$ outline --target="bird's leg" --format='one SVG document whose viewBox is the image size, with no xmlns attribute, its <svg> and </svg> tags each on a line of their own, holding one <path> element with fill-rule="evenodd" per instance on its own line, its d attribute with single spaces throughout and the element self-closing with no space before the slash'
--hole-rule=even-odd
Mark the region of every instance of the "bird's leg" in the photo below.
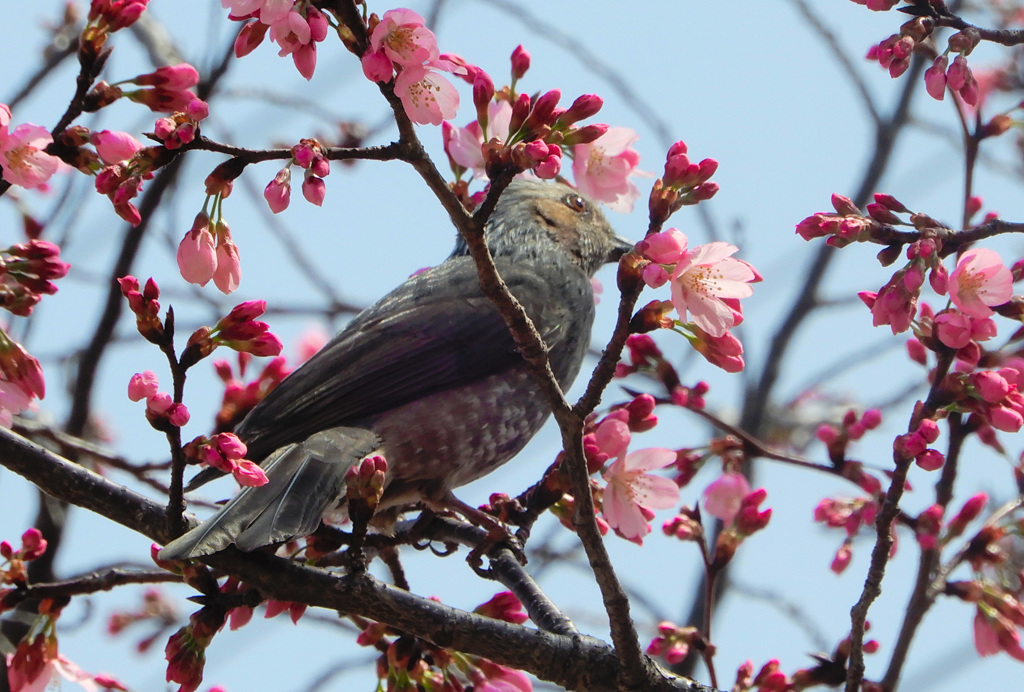
<svg viewBox="0 0 1024 692">
<path fill-rule="evenodd" d="M 446 497 L 442 500 L 442 504 L 451 510 L 456 512 L 475 525 L 488 531 L 486 537 L 467 555 L 467 561 L 474 570 L 482 576 L 489 577 L 487 570 L 482 570 L 482 556 L 486 554 L 497 545 L 502 544 L 510 550 L 521 564 L 525 565 L 527 561 L 523 546 L 504 524 L 492 516 L 461 501 L 449 492 Z"/>
</svg>

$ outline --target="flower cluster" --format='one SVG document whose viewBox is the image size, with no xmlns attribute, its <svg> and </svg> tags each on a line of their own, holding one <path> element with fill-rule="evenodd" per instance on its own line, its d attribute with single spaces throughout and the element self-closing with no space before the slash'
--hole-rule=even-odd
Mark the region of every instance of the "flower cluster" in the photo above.
<svg viewBox="0 0 1024 692">
<path fill-rule="evenodd" d="M 689 249 L 686 236 L 675 228 L 648 235 L 637 247 L 645 260 L 640 270 L 646 285 L 656 288 L 670 282 L 671 302 L 682 320 L 670 323 L 710 362 L 732 373 L 743 369 L 742 344 L 728 331 L 741 323 L 743 317 L 739 299 L 752 295 L 751 284 L 763 279 L 749 263 L 731 257 L 739 249 L 725 242 L 717 241 Z M 661 319 L 653 322 L 660 325 Z"/>
<path fill-rule="evenodd" d="M 280 213 L 289 206 L 291 190 L 291 166 L 296 165 L 305 170 L 302 192 L 307 201 L 317 206 L 321 206 L 325 197 L 325 185 L 323 178 L 329 174 L 330 170 L 329 160 L 325 157 L 323 147 L 317 139 L 301 139 L 299 144 L 292 147 L 292 157 L 265 188 L 264 197 L 273 213 Z"/>
<path fill-rule="evenodd" d="M 227 474 L 231 474 L 241 486 L 261 486 L 269 482 L 261 467 L 245 458 L 247 451 L 246 445 L 233 433 L 224 432 L 208 437 L 200 435 L 184 446 L 183 450 L 186 456 L 205 466 L 213 467 Z"/>
<path fill-rule="evenodd" d="M 426 689 L 452 692 L 469 688 L 482 691 L 521 692 L 533 692 L 532 682 L 525 673 L 493 662 L 485 658 L 452 651 L 435 646 L 424 640 L 397 632 L 385 624 L 370 621 L 356 639 L 358 644 L 383 651 L 377 662 L 377 673 L 382 682 L 381 689 Z M 513 608 L 514 596 L 507 593 L 498 595 L 474 612 L 512 622 L 522 622 L 526 615 Z"/>
<path fill-rule="evenodd" d="M 325 40 L 329 29 L 328 18 L 312 3 L 302 0 L 298 2 L 275 0 L 221 0 L 222 7 L 230 9 L 229 20 L 245 22 L 235 41 L 234 47 L 235 55 L 240 58 L 252 52 L 262 42 L 269 32 L 269 39 L 280 46 L 279 56 L 291 55 L 296 68 L 302 76 L 308 80 L 313 76 L 317 62 L 316 44 Z"/>
<path fill-rule="evenodd" d="M 924 78 L 927 91 L 935 100 L 943 100 L 947 87 L 969 105 L 974 106 L 978 104 L 981 96 L 978 80 L 973 75 L 967 64 L 966 58 L 980 42 L 981 36 L 977 29 L 970 26 L 948 37 L 946 48 L 934 59 L 933 63 L 925 72 Z M 915 17 L 902 25 L 898 34 L 892 35 L 870 49 L 866 58 L 878 62 L 895 79 L 905 73 L 910 65 L 910 60 L 916 46 L 924 42 L 932 36 L 936 27 L 934 21 L 928 17 Z M 899 4 L 899 0 L 853 0 L 875 11 L 887 11 Z M 957 53 L 951 65 L 948 57 L 951 53 Z"/>
<path fill-rule="evenodd" d="M 457 179 L 470 170 L 475 178 L 491 178 L 508 164 L 544 179 L 553 179 L 561 173 L 563 154 L 571 157 L 574 179 L 578 189 L 616 211 L 629 212 L 640 191 L 629 179 L 636 171 L 640 158 L 632 145 L 638 137 L 630 128 L 591 124 L 577 127 L 577 123 L 596 115 L 603 105 L 602 99 L 594 94 L 581 95 L 567 108 L 558 107 L 562 92 L 552 89 L 533 98 L 515 91 L 515 86 L 530 66 L 530 55 L 519 45 L 511 55 L 511 84 L 497 90 L 490 75 L 477 67 L 465 65 L 473 90 L 476 119 L 461 128 L 443 123 L 444 146 Z"/>
<path fill-rule="evenodd" d="M 853 409 L 847 411 L 838 427 L 832 424 L 824 423 L 817 428 L 816 437 L 827 446 L 830 461 L 837 465 L 845 461 L 847 449 L 849 442 L 861 439 L 865 433 L 878 427 L 882 421 L 881 412 L 876 409 L 870 409 L 866 411 L 859 417 Z"/>
<path fill-rule="evenodd" d="M 890 264 L 897 258 L 904 240 L 885 236 L 895 224 L 912 226 L 918 233 L 918 239 L 909 243 L 906 250 L 907 264 L 899 269 L 878 292 L 862 292 L 858 295 L 871 311 L 874 326 L 889 325 L 894 335 L 907 330 L 913 325 L 922 286 L 927 278 L 932 289 L 939 295 L 948 295 L 960 313 L 942 319 L 944 335 L 953 342 L 970 340 L 974 334 L 973 321 L 991 316 L 994 308 L 1007 303 L 1012 296 L 1012 274 L 995 251 L 985 248 L 972 248 L 960 256 L 952 273 L 948 272 L 942 262 L 944 242 L 951 232 L 925 214 L 913 213 L 891 195 L 876 194 L 874 203 L 867 205 L 867 217 L 847 198 L 836 194 L 831 197 L 836 213 L 817 213 L 801 221 L 795 231 L 806 240 L 825 236 L 829 245 L 841 247 L 853 242 L 883 242 L 889 246 L 878 255 L 883 264 Z M 903 221 L 898 214 L 909 214 L 909 221 Z M 979 326 L 979 333 L 985 333 L 985 326 Z"/>
<path fill-rule="evenodd" d="M 51 242 L 35 239 L 0 250 L 0 306 L 18 316 L 28 316 L 44 295 L 51 295 L 57 292 L 57 286 L 52 282 L 67 275 L 70 265 L 60 260 L 60 248 Z"/>
<path fill-rule="evenodd" d="M 248 365 L 253 356 L 245 352 L 238 352 L 238 372 L 237 379 L 228 360 L 219 360 L 214 362 L 215 371 L 224 383 L 224 390 L 221 407 L 215 417 L 217 430 L 229 430 L 234 428 L 256 404 L 284 379 L 290 371 L 284 357 L 279 356 L 272 359 L 261 371 L 254 380 L 247 383 L 243 382 Z"/>
<path fill-rule="evenodd" d="M 600 469 L 610 459 L 615 459 L 602 474 L 606 484 L 601 497 L 601 511 L 610 526 L 621 536 L 639 544 L 650 531 L 649 521 L 654 515 L 650 508 L 661 509 L 672 507 L 679 498 L 679 488 L 670 479 L 647 472 L 672 465 L 676 460 L 676 452 L 667 449 L 652 448 L 628 452 L 632 432 L 647 430 L 654 426 L 658 420 L 652 415 L 655 400 L 648 395 L 641 395 L 625 406 L 612 411 L 583 438 L 589 469 Z"/>
<path fill-rule="evenodd" d="M 283 348 L 281 340 L 269 330 L 269 326 L 264 322 L 254 319 L 265 313 L 267 302 L 260 300 L 242 302 L 235 307 L 213 327 L 201 327 L 192 334 L 180 360 L 183 367 L 189 367 L 210 354 L 213 350 L 222 345 L 237 351 L 249 353 L 258 356 L 278 356 Z"/>
<path fill-rule="evenodd" d="M 46 148 L 54 141 L 49 131 L 44 127 L 29 123 L 21 124 L 9 131 L 12 114 L 8 106 L 0 103 L 0 166 L 3 178 L 7 183 L 29 189 L 44 189 L 51 176 L 58 171 L 61 165 L 60 159 L 46 152 Z"/>
<path fill-rule="evenodd" d="M 703 639 L 696 627 L 680 627 L 666 620 L 658 624 L 658 636 L 651 641 L 646 650 L 647 655 L 662 657 L 670 665 L 675 665 L 684 660 L 689 653 L 693 644 Z"/>
<path fill-rule="evenodd" d="M 220 197 L 214 197 L 214 207 L 219 216 L 213 224 L 205 208 L 195 217 L 192 228 L 186 232 L 177 249 L 176 258 L 180 274 L 188 282 L 204 286 L 212 279 L 219 290 L 228 295 L 240 285 L 241 276 L 240 257 L 237 245 L 233 242 L 228 224 L 220 213 Z"/>
<path fill-rule="evenodd" d="M 137 21 L 146 8 L 149 0 L 91 0 L 86 26 L 82 31 L 81 41 L 83 49 L 88 48 L 93 55 L 97 55 L 105 43 L 108 34 L 130 26 Z"/>
<path fill-rule="evenodd" d="M 113 612 L 107 620 L 107 634 L 114 636 L 121 634 L 128 628 L 139 623 L 149 623 L 155 627 L 155 631 L 148 634 L 136 643 L 136 650 L 141 653 L 148 651 L 157 640 L 171 627 L 177 624 L 180 618 L 178 611 L 161 590 L 155 587 L 145 589 L 143 593 L 141 606 L 133 610 L 122 610 Z"/>
<path fill-rule="evenodd" d="M 146 416 L 152 426 L 158 430 L 166 431 L 170 428 L 179 428 L 187 424 L 190 418 L 189 411 L 185 405 L 174 401 L 168 393 L 158 391 L 159 384 L 157 376 L 151 370 L 141 373 L 136 373 L 131 377 L 128 387 L 128 396 L 130 400 L 136 402 L 146 399 Z"/>
<path fill-rule="evenodd" d="M 869 497 L 857 498 L 826 498 L 820 501 L 814 511 L 814 521 L 825 524 L 828 528 L 842 528 L 847 534 L 835 556 L 831 566 L 832 571 L 838 574 L 845 570 L 852 558 L 852 540 L 859 532 L 862 527 L 871 530 L 880 505 L 877 500 Z"/>
<path fill-rule="evenodd" d="M 141 335 L 152 343 L 160 345 L 163 341 L 165 332 L 159 317 L 159 288 L 152 278 L 148 279 L 144 288 L 141 291 L 139 282 L 134 276 L 128 275 L 118 279 L 122 294 L 128 301 L 130 310 L 135 314 L 137 327 Z"/>
<path fill-rule="evenodd" d="M 692 162 L 687 155 L 688 149 L 684 141 L 678 141 L 671 146 L 667 152 L 664 173 L 653 185 L 649 201 L 649 209 L 651 222 L 659 227 L 674 213 L 683 206 L 694 205 L 713 197 L 719 191 L 719 185 L 709 179 L 718 169 L 718 162 L 713 159 L 706 158 L 697 163 Z"/>
<path fill-rule="evenodd" d="M 459 107 L 459 96 L 455 87 L 439 73 L 446 72 L 462 75 L 469 74 L 459 59 L 439 54 L 435 36 L 425 25 L 425 20 L 414 11 L 402 8 L 388 11 L 378 19 L 374 14 L 369 19 L 370 45 L 361 58 L 364 75 L 373 82 L 390 83 L 394 80 L 393 88 L 401 101 L 408 117 L 415 123 L 437 125 L 454 117 Z"/>
<path fill-rule="evenodd" d="M 4 559 L 4 564 L 0 571 L 0 583 L 24 586 L 27 582 L 26 563 L 41 557 L 47 549 L 47 542 L 38 528 L 30 528 L 21 535 L 21 547 L 16 551 L 8 541 L 0 541 L 0 558 Z M 6 609 L 1 598 L 0 600 L 0 612 Z M 4 592 L 0 592 L 1 597 Z"/>
</svg>

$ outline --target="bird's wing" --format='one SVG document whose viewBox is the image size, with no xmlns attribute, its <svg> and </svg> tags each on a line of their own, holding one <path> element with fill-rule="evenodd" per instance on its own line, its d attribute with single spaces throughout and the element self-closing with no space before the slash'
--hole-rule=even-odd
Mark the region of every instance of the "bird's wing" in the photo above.
<svg viewBox="0 0 1024 692">
<path fill-rule="evenodd" d="M 323 515 L 336 501 L 344 484 L 345 474 L 352 465 L 379 448 L 380 441 L 371 431 L 359 428 L 336 428 L 321 432 L 300 443 L 286 446 L 271 455 L 263 465 L 269 482 L 262 486 L 244 488 L 215 514 L 189 532 L 168 544 L 159 554 L 160 559 L 189 559 L 218 552 L 234 543 L 244 552 L 312 533 L 317 527 Z"/>
<path fill-rule="evenodd" d="M 431 394 L 472 382 L 521 363 L 521 358 L 506 325 L 494 306 L 478 289 L 476 269 L 470 257 L 458 257 L 413 278 L 361 314 L 319 352 L 288 377 L 255 408 L 236 430 L 250 448 L 250 456 L 256 460 L 284 445 L 303 440 L 314 433 L 337 426 L 363 423 L 376 415 Z M 501 261 L 498 269 L 514 294 L 520 298 L 550 348 L 565 337 L 569 306 L 551 298 L 549 266 Z M 571 279 L 589 287 L 589 280 L 581 270 L 565 262 L 565 271 L 580 275 Z"/>
</svg>

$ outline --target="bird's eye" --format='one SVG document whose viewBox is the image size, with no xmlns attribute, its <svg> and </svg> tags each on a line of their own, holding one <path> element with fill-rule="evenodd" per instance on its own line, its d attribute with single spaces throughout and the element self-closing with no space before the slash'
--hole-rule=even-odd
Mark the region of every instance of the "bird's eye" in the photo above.
<svg viewBox="0 0 1024 692">
<path fill-rule="evenodd" d="M 567 207 L 578 213 L 584 213 L 587 209 L 587 203 L 580 195 L 574 194 L 568 194 L 563 199 L 563 201 Z"/>
</svg>

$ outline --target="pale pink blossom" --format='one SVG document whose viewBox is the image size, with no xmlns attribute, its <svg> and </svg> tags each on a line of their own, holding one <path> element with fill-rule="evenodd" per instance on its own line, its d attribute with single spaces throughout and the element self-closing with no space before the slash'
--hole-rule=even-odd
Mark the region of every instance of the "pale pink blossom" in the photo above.
<svg viewBox="0 0 1024 692">
<path fill-rule="evenodd" d="M 499 145 L 507 141 L 512 113 L 512 106 L 507 101 L 493 102 L 488 104 L 488 121 L 486 139 L 479 122 L 475 120 L 464 127 L 456 127 L 445 123 L 446 133 L 445 139 L 447 152 L 456 164 L 472 171 L 475 178 L 485 178 L 486 174 L 482 148 L 485 141 L 496 140 Z"/>
<path fill-rule="evenodd" d="M 258 12 L 260 22 L 270 25 L 281 20 L 292 8 L 295 0 L 221 0 L 222 7 L 229 9 L 231 16 L 241 17 Z"/>
<path fill-rule="evenodd" d="M 721 337 L 738 322 L 736 311 L 725 300 L 749 297 L 753 291 L 749 284 L 760 279 L 759 275 L 748 263 L 731 257 L 739 248 L 719 240 L 694 248 L 678 262 L 672 275 L 671 300 L 684 322 L 688 311 L 692 317 L 692 322 L 713 337 Z"/>
<path fill-rule="evenodd" d="M 270 40 L 280 45 L 279 56 L 291 55 L 298 72 L 308 80 L 312 78 L 316 64 L 316 42 L 325 39 L 327 26 L 325 17 L 314 7 L 310 6 L 305 17 L 297 10 L 290 11 L 271 25 Z"/>
<path fill-rule="evenodd" d="M 10 428 L 13 423 L 13 416 L 33 407 L 33 401 L 32 396 L 16 383 L 0 378 L 0 427 Z"/>
<path fill-rule="evenodd" d="M 710 484 L 704 491 L 704 510 L 727 524 L 731 523 L 734 518 L 740 511 L 743 500 L 751 491 L 749 484 L 744 475 L 733 472 L 723 473 L 720 478 Z"/>
<path fill-rule="evenodd" d="M 404 68 L 395 81 L 395 92 L 399 97 L 408 116 L 414 123 L 439 125 L 445 120 L 449 120 L 456 115 L 459 105 L 459 94 L 453 85 L 439 73 L 426 67 L 417 65 Z"/>
<path fill-rule="evenodd" d="M 383 51 L 391 61 L 403 67 L 419 66 L 438 59 L 439 54 L 435 36 L 425 25 L 425 19 L 410 9 L 401 8 L 385 12 L 371 34 L 370 43 L 372 51 Z"/>
<path fill-rule="evenodd" d="M 224 294 L 230 294 L 239 287 L 241 275 L 239 249 L 229 238 L 222 238 L 218 245 L 216 252 L 217 260 L 217 268 L 212 277 L 217 288 Z"/>
<path fill-rule="evenodd" d="M 185 234 L 177 249 L 176 258 L 180 274 L 187 282 L 205 286 L 213 277 L 218 265 L 217 260 L 217 254 L 214 244 L 214 238 L 210 231 L 207 220 L 205 224 L 200 222 Z"/>
<path fill-rule="evenodd" d="M 108 165 L 122 162 L 131 158 L 142 146 L 140 142 L 131 135 L 125 132 L 104 130 L 90 134 L 90 140 L 102 161 Z"/>
<path fill-rule="evenodd" d="M 604 492 L 602 504 L 602 513 L 610 525 L 627 539 L 640 542 L 651 530 L 644 512 L 646 508 L 662 509 L 672 507 L 679 499 L 679 490 L 675 483 L 667 478 L 646 473 L 651 470 L 667 467 L 676 461 L 676 453 L 670 449 L 649 448 L 619 456 L 604 475 L 607 485 Z"/>
<path fill-rule="evenodd" d="M 1009 301 L 1013 294 L 1013 281 L 1011 272 L 1003 263 L 999 254 L 991 249 L 983 248 L 975 248 L 968 251 L 961 256 L 954 271 L 950 274 L 948 287 L 950 298 L 961 311 L 974 318 L 986 318 L 994 314 L 990 307 L 1001 305 Z"/>
<path fill-rule="evenodd" d="M 25 123 L 18 126 L 11 132 L 0 135 L 0 166 L 3 172 L 3 179 L 9 183 L 29 189 L 35 189 L 43 187 L 60 166 L 60 159 L 45 152 L 45 148 L 53 141 L 49 131 L 38 125 Z"/>
<path fill-rule="evenodd" d="M 573 146 L 573 171 L 577 188 L 582 192 L 604 203 L 612 210 L 627 213 L 632 210 L 634 201 L 639 197 L 639 190 L 628 178 L 635 172 L 640 159 L 639 153 L 630 146 L 640 137 L 632 129 L 624 127 L 610 127 L 605 133 L 592 142 Z"/>
</svg>

